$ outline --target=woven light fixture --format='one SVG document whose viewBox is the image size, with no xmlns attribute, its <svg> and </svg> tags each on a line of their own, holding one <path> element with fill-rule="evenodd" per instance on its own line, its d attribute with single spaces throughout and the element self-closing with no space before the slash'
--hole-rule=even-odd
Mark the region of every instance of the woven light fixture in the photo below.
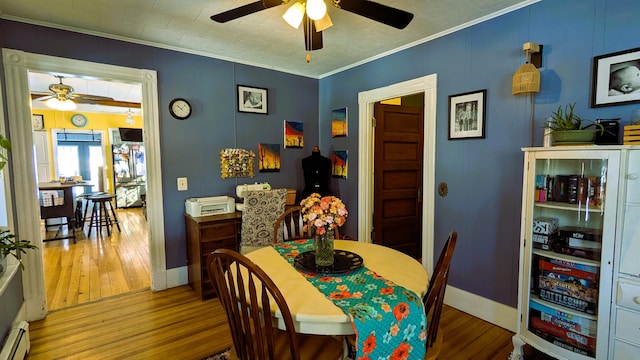
<svg viewBox="0 0 640 360">
<path fill-rule="evenodd" d="M 527 55 L 526 63 L 519 68 L 514 75 L 512 81 L 512 94 L 515 95 L 535 93 L 538 93 L 540 89 L 540 73 L 535 65 L 531 61 L 531 55 L 540 52 L 540 46 L 534 43 L 528 42 L 523 45 L 523 49 Z"/>
</svg>

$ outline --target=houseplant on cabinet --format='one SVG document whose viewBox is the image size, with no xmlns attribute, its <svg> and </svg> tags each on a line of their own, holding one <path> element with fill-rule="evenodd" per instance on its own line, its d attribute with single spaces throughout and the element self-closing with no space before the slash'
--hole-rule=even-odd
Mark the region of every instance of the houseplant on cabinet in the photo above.
<svg viewBox="0 0 640 360">
<path fill-rule="evenodd" d="M 605 130 L 601 124 L 583 118 L 576 114 L 574 110 L 576 103 L 568 104 L 565 107 L 559 106 L 557 110 L 552 112 L 552 116 L 546 119 L 545 127 L 551 129 L 551 135 L 555 144 L 586 144 L 593 143 L 597 132 Z"/>
<path fill-rule="evenodd" d="M 26 253 L 26 249 L 38 248 L 27 240 L 16 240 L 14 235 L 8 229 L 0 227 L 0 273 L 3 273 L 7 267 L 7 257 L 9 254 L 15 257 L 19 262 L 20 266 L 24 269 L 24 265 L 20 259 L 20 253 Z M 11 144 L 9 140 L 0 134 L 0 148 L 9 151 L 11 150 Z M 5 154 L 0 152 L 0 170 L 1 172 L 7 163 L 8 159 Z"/>
</svg>

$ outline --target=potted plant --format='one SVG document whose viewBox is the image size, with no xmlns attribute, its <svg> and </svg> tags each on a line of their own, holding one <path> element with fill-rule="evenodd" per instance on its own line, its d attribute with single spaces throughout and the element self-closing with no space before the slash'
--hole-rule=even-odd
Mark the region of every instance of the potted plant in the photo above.
<svg viewBox="0 0 640 360">
<path fill-rule="evenodd" d="M 6 258 L 9 254 L 16 258 L 19 262 L 22 269 L 24 269 L 24 265 L 21 260 L 19 254 L 22 253 L 26 253 L 26 249 L 33 249 L 38 248 L 27 240 L 16 240 L 15 235 L 11 233 L 8 229 L 4 228 L 5 229 L 0 230 L 0 273 L 6 270 L 7 264 Z"/>
<path fill-rule="evenodd" d="M 21 260 L 19 254 L 22 253 L 26 253 L 26 249 L 33 249 L 37 247 L 26 240 L 16 240 L 15 235 L 5 228 L 0 228 L 0 273 L 4 272 L 7 267 L 7 256 L 10 254 L 18 260 L 22 269 L 24 269 L 24 265 Z M 1 134 L 0 137 L 0 147 L 8 151 L 11 151 L 11 144 L 9 140 Z M 0 171 L 4 168 L 8 161 L 6 155 L 0 152 Z"/>
<path fill-rule="evenodd" d="M 576 114 L 574 110 L 576 103 L 564 105 L 566 107 L 559 106 L 557 110 L 552 112 L 552 116 L 547 119 L 545 126 L 553 131 L 550 132 L 555 144 L 562 143 L 593 143 L 597 132 L 604 131 L 604 127 L 600 124 L 593 121 L 585 119 Z"/>
</svg>

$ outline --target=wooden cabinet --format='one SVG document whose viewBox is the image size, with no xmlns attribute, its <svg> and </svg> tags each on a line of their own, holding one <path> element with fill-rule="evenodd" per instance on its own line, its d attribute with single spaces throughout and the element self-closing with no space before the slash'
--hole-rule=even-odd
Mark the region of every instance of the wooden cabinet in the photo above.
<svg viewBox="0 0 640 360">
<path fill-rule="evenodd" d="M 614 318 L 611 313 L 615 269 L 619 265 L 615 250 L 618 242 L 617 223 L 624 214 L 624 209 L 617 204 L 623 203 L 620 187 L 628 146 L 559 146 L 548 148 L 525 148 L 521 226 L 518 310 L 519 315 L 517 331 L 513 338 L 514 350 L 510 359 L 522 359 L 522 346 L 526 343 L 541 351 L 558 359 L 608 359 L 612 351 L 611 336 Z"/>
<path fill-rule="evenodd" d="M 213 283 L 209 277 L 206 268 L 206 260 L 208 255 L 217 249 L 222 248 L 231 249 L 237 251 L 238 247 L 241 218 L 241 212 L 200 217 L 193 217 L 184 213 L 185 220 L 187 241 L 188 269 L 189 284 L 196 292 L 199 297 L 203 300 L 215 296 L 215 292 Z"/>
</svg>

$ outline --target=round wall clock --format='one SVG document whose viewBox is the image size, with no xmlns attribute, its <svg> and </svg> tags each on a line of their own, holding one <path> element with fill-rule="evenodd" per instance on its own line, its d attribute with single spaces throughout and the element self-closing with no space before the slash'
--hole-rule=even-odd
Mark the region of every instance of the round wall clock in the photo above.
<svg viewBox="0 0 640 360">
<path fill-rule="evenodd" d="M 172 116 L 180 120 L 184 120 L 188 118 L 191 114 L 192 110 L 190 103 L 186 100 L 181 98 L 176 98 L 171 101 L 169 105 L 169 110 Z"/>
<path fill-rule="evenodd" d="M 71 116 L 71 122 L 74 126 L 78 127 L 82 127 L 86 126 L 88 122 L 88 118 L 85 115 L 81 114 L 75 114 Z"/>
</svg>

